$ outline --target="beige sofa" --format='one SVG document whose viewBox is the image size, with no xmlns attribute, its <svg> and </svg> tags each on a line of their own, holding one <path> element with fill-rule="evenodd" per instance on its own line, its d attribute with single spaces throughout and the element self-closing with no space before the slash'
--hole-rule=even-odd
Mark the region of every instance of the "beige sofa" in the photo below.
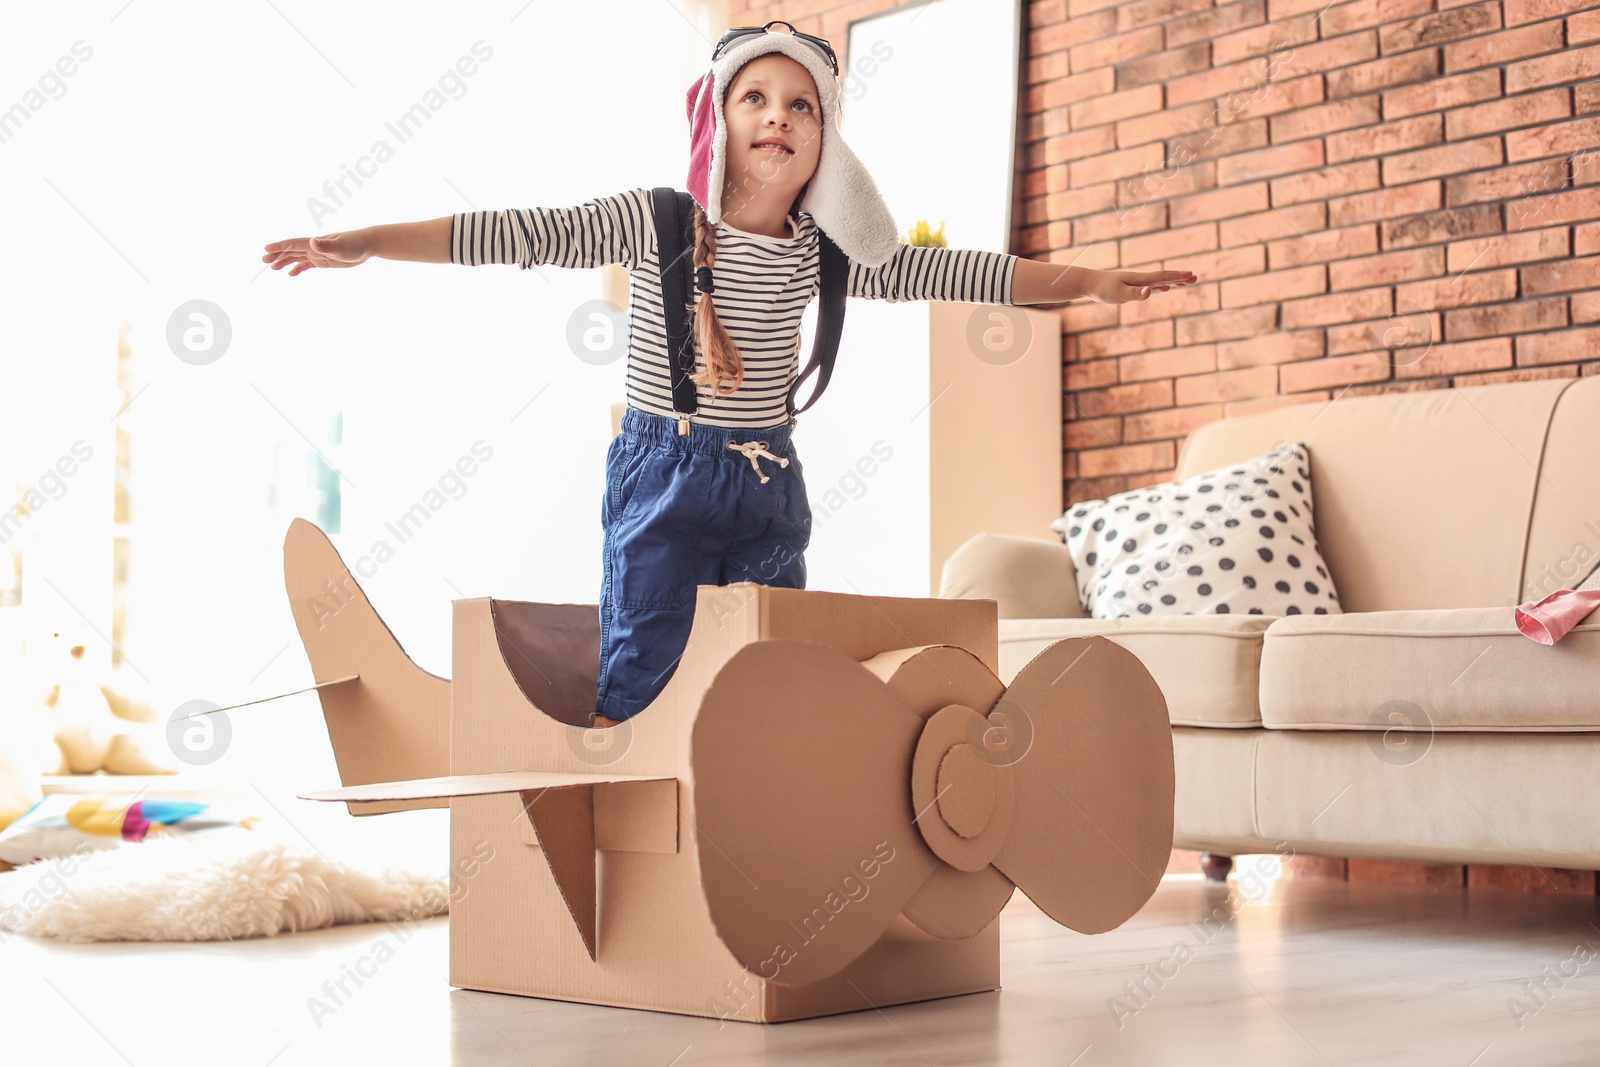
<svg viewBox="0 0 1600 1067">
<path fill-rule="evenodd" d="M 1175 846 L 1223 856 L 1269 852 L 1441 862 L 1502 863 L 1600 870 L 1600 612 L 1590 615 L 1553 647 L 1540 645 L 1516 631 L 1513 606 L 1585 581 L 1600 552 L 1600 376 L 1336 399 L 1213 422 L 1191 433 L 1180 450 L 1174 480 L 1264 454 L 1280 442 L 1306 441 L 1310 447 L 1316 532 L 1344 614 L 1273 616 L 1228 615 L 1089 619 L 1078 600 L 1071 555 L 1047 528 L 1038 540 L 983 534 L 969 540 L 945 563 L 940 595 L 999 601 L 1001 674 L 1007 683 L 1043 646 L 1066 637 L 1102 634 L 1137 654 L 1163 689 L 1173 726 L 1176 764 Z"/>
</svg>

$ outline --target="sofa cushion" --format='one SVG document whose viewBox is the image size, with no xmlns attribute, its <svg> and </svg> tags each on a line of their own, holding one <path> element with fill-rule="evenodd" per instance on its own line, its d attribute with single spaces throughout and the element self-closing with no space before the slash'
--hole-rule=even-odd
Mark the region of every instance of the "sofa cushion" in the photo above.
<svg viewBox="0 0 1600 1067">
<path fill-rule="evenodd" d="M 1552 647 L 1537 643 L 1517 631 L 1511 606 L 1428 610 L 1399 610 L 1277 618 L 1266 630 L 1261 659 L 1260 708 L 1264 727 L 1286 729 L 1547 732 L 1600 730 L 1600 702 L 1595 699 L 1600 671 L 1600 613 L 1592 613 Z"/>
<path fill-rule="evenodd" d="M 1082 601 L 1093 618 L 1211 614 L 1293 615 L 1338 613 L 1338 596 L 1318 548 L 1313 522 L 1310 455 L 1304 443 L 1282 446 L 1246 462 L 1197 474 L 1180 482 L 1148 486 L 1073 506 L 1051 525 L 1072 551 Z"/>
<path fill-rule="evenodd" d="M 1172 724 L 1217 727 L 1252 727 L 1261 725 L 1258 704 L 1260 651 L 1263 634 L 1273 621 L 1272 617 L 1244 615 L 1199 615 L 1158 618 L 1094 619 L 999 619 L 999 676 L 1008 685 L 1020 670 L 1046 647 L 1061 639 L 1102 635 L 1136 654 L 1162 691 Z"/>
</svg>

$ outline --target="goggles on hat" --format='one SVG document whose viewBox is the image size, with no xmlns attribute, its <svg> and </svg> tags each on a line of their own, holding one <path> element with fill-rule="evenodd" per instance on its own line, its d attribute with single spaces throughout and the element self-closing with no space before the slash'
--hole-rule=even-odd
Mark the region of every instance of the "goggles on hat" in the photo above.
<svg viewBox="0 0 1600 1067">
<path fill-rule="evenodd" d="M 803 41 L 818 51 L 828 62 L 836 78 L 839 72 L 836 55 L 830 43 L 825 39 L 798 31 L 790 23 L 779 20 L 772 20 L 759 27 L 744 27 L 732 28 L 725 32 L 715 45 L 711 58 L 714 62 L 723 50 L 732 43 L 752 35 L 767 33 L 770 26 L 781 25 L 787 27 L 790 35 Z"/>
</svg>

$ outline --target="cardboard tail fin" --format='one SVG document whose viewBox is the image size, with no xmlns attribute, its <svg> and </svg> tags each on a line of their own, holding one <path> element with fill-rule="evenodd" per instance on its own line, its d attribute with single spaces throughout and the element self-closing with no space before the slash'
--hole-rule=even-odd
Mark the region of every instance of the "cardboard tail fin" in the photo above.
<svg viewBox="0 0 1600 1067">
<path fill-rule="evenodd" d="M 317 681 L 358 674 L 357 680 L 318 691 L 342 783 L 346 786 L 442 777 L 450 773 L 450 681 L 422 669 L 410 659 L 373 607 L 326 534 L 309 521 L 297 518 L 290 524 L 284 545 L 285 584 L 293 615 Z M 427 807 L 448 807 L 449 798 L 425 798 L 347 803 L 351 815 L 368 815 Z"/>
</svg>

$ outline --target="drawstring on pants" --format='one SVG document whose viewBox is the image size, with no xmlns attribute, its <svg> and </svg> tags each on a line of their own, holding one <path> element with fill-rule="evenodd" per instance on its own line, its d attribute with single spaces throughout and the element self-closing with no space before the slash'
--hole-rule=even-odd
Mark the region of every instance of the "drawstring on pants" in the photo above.
<svg viewBox="0 0 1600 1067">
<path fill-rule="evenodd" d="M 768 441 L 753 441 L 742 443 L 730 442 L 726 445 L 728 449 L 738 451 L 748 458 L 763 484 L 770 480 L 768 476 L 760 470 L 757 458 L 759 456 L 774 460 L 782 467 L 787 467 L 788 459 L 774 455 L 767 449 Z"/>
</svg>

